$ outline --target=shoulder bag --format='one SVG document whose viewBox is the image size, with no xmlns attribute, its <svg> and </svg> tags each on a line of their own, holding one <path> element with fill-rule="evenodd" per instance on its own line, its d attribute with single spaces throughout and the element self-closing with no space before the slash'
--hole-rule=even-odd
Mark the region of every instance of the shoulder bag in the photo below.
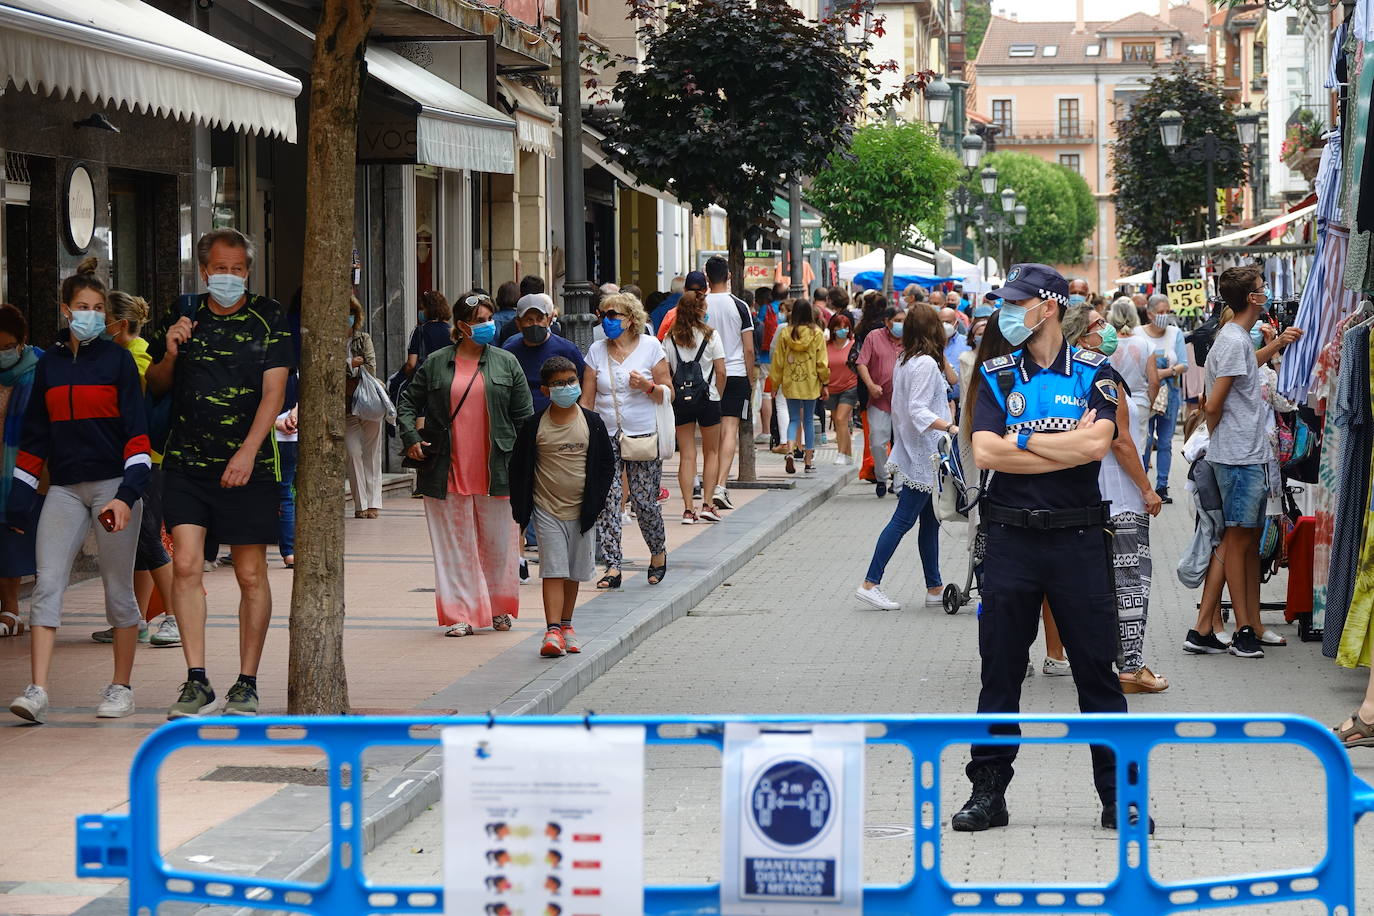
<svg viewBox="0 0 1374 916">
<path fill-rule="evenodd" d="M 610 385 L 618 429 L 616 437 L 621 460 L 643 462 L 659 460 L 658 432 L 645 436 L 628 437 L 623 427 L 621 415 L 614 367 L 608 364 L 607 370 L 610 375 Z M 611 359 L 608 348 L 607 359 Z"/>
<path fill-rule="evenodd" d="M 432 446 L 442 440 L 440 436 L 447 436 L 470 392 L 480 371 L 480 361 L 479 366 L 469 381 L 463 393 L 451 414 L 448 422 L 443 428 L 437 428 L 432 424 L 427 423 L 424 428 L 420 429 L 421 443 L 425 446 L 426 456 L 420 461 L 407 456 L 402 460 L 402 467 L 422 471 L 431 468 L 437 457 L 437 451 Z"/>
</svg>

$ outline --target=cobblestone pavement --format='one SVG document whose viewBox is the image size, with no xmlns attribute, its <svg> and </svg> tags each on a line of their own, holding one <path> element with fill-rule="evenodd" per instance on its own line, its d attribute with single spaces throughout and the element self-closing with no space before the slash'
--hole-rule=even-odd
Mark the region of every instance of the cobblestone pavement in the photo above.
<svg viewBox="0 0 1374 916">
<path fill-rule="evenodd" d="M 923 583 L 914 534 L 901 546 L 884 585 L 908 606 L 891 614 L 867 609 L 851 597 L 894 502 L 876 500 L 870 485 L 855 482 L 795 527 L 682 619 L 653 637 L 569 704 L 567 713 L 854 713 L 973 712 L 978 690 L 976 627 L 972 605 L 955 617 L 922 605 Z M 1325 850 L 1324 782 L 1314 756 L 1292 745 L 1183 745 L 1158 750 L 1151 759 L 1152 811 L 1160 826 L 1150 845 L 1151 869 L 1164 880 L 1227 875 L 1316 864 Z M 1134 712 L 1293 712 L 1332 722 L 1358 704 L 1367 674 L 1339 669 L 1274 613 L 1264 620 L 1291 641 L 1262 660 L 1184 655 L 1179 647 L 1195 613 L 1197 594 L 1181 587 L 1172 571 L 1193 527 L 1182 499 L 1166 508 L 1151 528 L 1156 568 L 1146 646 L 1146 661 L 1173 684 L 1165 694 L 1129 698 Z M 946 822 L 967 796 L 964 748 L 950 748 L 942 763 L 943 871 L 952 881 L 1106 881 L 1116 872 L 1116 836 L 1093 826 L 1099 814 L 1085 747 L 1024 749 L 1009 794 L 1011 827 L 975 835 L 952 833 Z M 719 759 L 708 749 L 649 748 L 646 822 L 646 877 L 650 883 L 713 882 L 720 873 Z M 910 758 L 903 750 L 870 748 L 866 767 L 866 881 L 901 881 L 913 874 Z M 441 826 L 438 810 L 431 810 L 369 856 L 367 867 L 373 878 L 420 883 L 439 882 Z M 1072 680 L 1037 674 L 1025 685 L 1024 711 L 1070 713 L 1077 709 Z M 947 526 L 940 540 L 945 581 L 962 580 L 966 567 L 964 526 Z M 1360 854 L 1359 897 L 1374 906 L 1374 859 Z M 1234 913 L 1326 913 L 1320 904 L 1227 909 Z M 1354 761 L 1362 777 L 1374 780 L 1374 754 L 1359 754 Z M 1283 575 L 1264 587 L 1264 600 L 1283 600 Z M 1356 842 L 1369 843 L 1370 829 L 1358 830 Z"/>
</svg>

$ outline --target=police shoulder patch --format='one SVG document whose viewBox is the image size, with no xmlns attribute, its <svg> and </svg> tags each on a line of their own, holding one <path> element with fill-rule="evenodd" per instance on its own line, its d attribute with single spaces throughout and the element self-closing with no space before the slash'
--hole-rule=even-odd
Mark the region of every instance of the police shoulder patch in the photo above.
<svg viewBox="0 0 1374 916">
<path fill-rule="evenodd" d="M 1013 391 L 1007 398 L 1006 405 L 1008 414 L 1012 417 L 1020 417 L 1024 412 L 1026 408 L 1026 402 L 1023 394 L 1019 391 Z"/>
<path fill-rule="evenodd" d="M 1075 349 L 1072 356 L 1073 360 L 1088 366 L 1096 368 L 1107 362 L 1107 357 L 1097 352 L 1080 349 Z"/>
<path fill-rule="evenodd" d="M 1118 390 L 1116 380 L 1108 378 L 1105 378 L 1095 381 L 1094 386 L 1104 399 L 1115 406 L 1118 402 Z"/>
<path fill-rule="evenodd" d="M 993 373 L 1011 368 L 1015 365 L 1015 358 L 1011 355 L 1003 355 L 985 361 L 982 365 L 982 369 L 986 372 Z"/>
</svg>

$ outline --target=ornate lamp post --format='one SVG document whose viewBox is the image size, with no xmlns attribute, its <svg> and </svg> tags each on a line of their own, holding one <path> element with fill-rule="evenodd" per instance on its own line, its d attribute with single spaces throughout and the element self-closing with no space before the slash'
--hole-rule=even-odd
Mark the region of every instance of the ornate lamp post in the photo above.
<svg viewBox="0 0 1374 916">
<path fill-rule="evenodd" d="M 1217 230 L 1215 165 L 1219 162 L 1238 162 L 1246 166 L 1256 143 L 1259 114 L 1251 110 L 1247 109 L 1237 116 L 1237 143 L 1231 143 L 1219 137 L 1210 129 L 1205 130 L 1202 136 L 1184 145 L 1184 117 L 1178 112 L 1171 109 L 1164 112 L 1156 119 L 1164 147 L 1174 161 L 1205 165 L 1208 194 L 1208 238 L 1216 237 Z"/>
</svg>

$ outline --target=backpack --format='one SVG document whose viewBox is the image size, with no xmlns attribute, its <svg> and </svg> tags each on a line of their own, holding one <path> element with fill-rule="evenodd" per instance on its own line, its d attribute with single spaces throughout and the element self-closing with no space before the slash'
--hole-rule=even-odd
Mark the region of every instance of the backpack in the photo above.
<svg viewBox="0 0 1374 916">
<path fill-rule="evenodd" d="M 776 303 L 771 302 L 765 305 L 762 319 L 755 315 L 755 333 L 759 352 L 771 352 L 772 344 L 778 328 L 778 312 Z"/>
<path fill-rule="evenodd" d="M 701 344 L 691 362 L 684 361 L 676 343 L 672 343 L 677 359 L 677 365 L 673 373 L 672 379 L 674 390 L 674 403 L 687 407 L 694 407 L 703 402 L 708 396 L 708 388 L 699 361 L 708 343 L 708 338 L 703 336 Z"/>
</svg>

